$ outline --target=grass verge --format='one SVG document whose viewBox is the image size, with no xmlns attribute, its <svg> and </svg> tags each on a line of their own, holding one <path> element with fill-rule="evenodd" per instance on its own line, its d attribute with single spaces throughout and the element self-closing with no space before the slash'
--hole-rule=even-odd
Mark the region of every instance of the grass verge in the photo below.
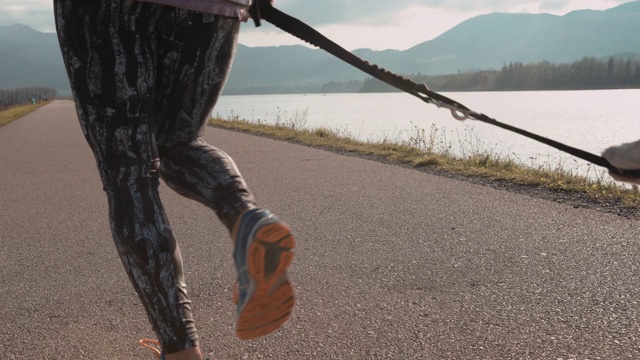
<svg viewBox="0 0 640 360">
<path fill-rule="evenodd" d="M 45 102 L 41 102 L 37 104 L 33 105 L 21 105 L 2 109 L 0 107 L 0 127 L 1 127 L 11 122 L 24 116 L 38 108 L 43 106 L 49 104 L 49 100 Z"/>
<path fill-rule="evenodd" d="M 423 130 L 419 131 L 407 141 L 401 144 L 387 141 L 375 142 L 364 142 L 342 135 L 336 130 L 324 128 L 302 129 L 292 123 L 282 123 L 275 125 L 248 122 L 235 117 L 230 119 L 213 118 L 210 122 L 212 126 L 264 136 L 271 138 L 329 150 L 371 156 L 383 159 L 389 163 L 413 167 L 419 169 L 431 169 L 457 175 L 482 178 L 487 180 L 507 182 L 513 184 L 540 188 L 552 191 L 573 193 L 600 203 L 611 202 L 618 203 L 623 206 L 636 208 L 640 206 L 640 192 L 637 187 L 629 188 L 617 183 L 599 178 L 595 180 L 563 169 L 560 165 L 554 167 L 549 165 L 531 166 L 524 165 L 514 159 L 476 150 L 467 152 L 462 156 L 455 156 L 450 153 L 447 146 L 437 149 L 436 131 L 427 132 Z"/>
</svg>

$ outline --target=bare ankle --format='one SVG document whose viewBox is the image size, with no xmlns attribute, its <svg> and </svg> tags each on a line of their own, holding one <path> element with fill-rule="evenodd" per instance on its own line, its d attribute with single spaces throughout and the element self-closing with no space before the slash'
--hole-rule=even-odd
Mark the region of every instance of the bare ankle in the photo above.
<svg viewBox="0 0 640 360">
<path fill-rule="evenodd" d="M 203 359 L 202 355 L 198 346 L 194 348 L 189 349 L 179 352 L 165 355 L 165 359 L 168 360 L 203 360 Z"/>
</svg>

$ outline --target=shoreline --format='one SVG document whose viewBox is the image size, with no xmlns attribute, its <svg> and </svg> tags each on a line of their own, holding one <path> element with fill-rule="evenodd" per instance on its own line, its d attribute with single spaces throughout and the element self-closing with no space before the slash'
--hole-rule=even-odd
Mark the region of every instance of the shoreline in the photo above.
<svg viewBox="0 0 640 360">
<path fill-rule="evenodd" d="M 640 194 L 636 188 L 627 189 L 619 183 L 611 182 L 602 183 L 578 177 L 578 182 L 585 182 L 581 186 L 584 190 L 577 187 L 561 188 L 543 181 L 537 183 L 533 181 L 528 183 L 517 180 L 510 180 L 505 177 L 494 177 L 480 171 L 474 175 L 474 170 L 466 171 L 448 170 L 440 167 L 437 158 L 430 161 L 428 157 L 422 162 L 411 161 L 392 154 L 383 154 L 373 151 L 364 151 L 348 144 L 330 145 L 319 143 L 315 143 L 304 138 L 309 132 L 331 132 L 327 129 L 305 130 L 295 130 L 282 125 L 278 126 L 250 123 L 238 119 L 229 120 L 214 118 L 210 121 L 209 126 L 253 135 L 310 147 L 347 156 L 355 157 L 422 172 L 437 176 L 450 178 L 455 180 L 468 182 L 478 185 L 506 191 L 514 192 L 579 208 L 590 209 L 631 219 L 640 218 Z M 576 181 L 576 176 L 570 176 L 564 179 L 565 174 L 546 170 L 552 176 L 561 176 L 560 182 L 566 182 Z M 346 138 L 342 138 L 334 141 L 354 142 L 354 140 Z M 276 130 L 285 130 L 285 134 L 280 133 Z M 385 144 L 368 144 L 372 146 Z M 589 192 L 590 188 L 595 191 Z"/>
</svg>

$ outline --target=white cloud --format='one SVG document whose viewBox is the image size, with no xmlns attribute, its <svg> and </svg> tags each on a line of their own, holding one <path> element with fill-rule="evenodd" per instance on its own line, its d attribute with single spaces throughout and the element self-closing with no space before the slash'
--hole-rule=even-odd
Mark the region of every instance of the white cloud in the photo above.
<svg viewBox="0 0 640 360">
<path fill-rule="evenodd" d="M 51 32 L 55 31 L 53 15 L 53 0 L 0 0 L 0 25 L 11 25 L 15 23 L 21 23 L 32 27 L 40 31 Z"/>
<path fill-rule="evenodd" d="M 491 12 L 507 12 L 548 13 L 563 15 L 573 10 L 582 9 L 604 10 L 629 1 L 625 0 L 547 0 L 541 1 L 519 0 L 406 0 L 402 2 L 403 6 L 397 6 L 401 3 L 384 0 L 370 0 L 367 4 L 357 3 L 358 11 L 354 11 L 354 1 L 348 1 L 344 8 L 344 13 L 351 14 L 355 17 L 346 23 L 337 18 L 335 23 L 316 26 L 318 30 L 347 49 L 366 48 L 379 49 L 405 49 L 436 37 L 461 22 L 472 17 Z M 254 30 L 249 23 L 244 28 L 239 41 L 247 46 L 258 46 L 292 44 L 304 44 L 295 38 L 269 26 Z M 288 12 L 306 22 L 313 23 L 312 14 L 321 10 L 309 6 L 308 0 L 277 0 L 276 6 L 282 10 Z M 325 0 L 313 4 L 323 4 L 325 13 L 327 8 L 333 8 L 326 4 L 345 3 L 345 0 Z M 295 13 L 303 8 L 306 3 L 305 11 L 308 17 Z M 369 6 L 373 2 L 380 6 Z"/>
<path fill-rule="evenodd" d="M 386 21 L 373 24 L 369 22 L 364 22 L 353 24 L 336 24 L 317 27 L 320 32 L 347 49 L 367 48 L 376 50 L 391 49 L 406 49 L 420 43 L 436 37 L 445 31 L 476 14 L 472 12 L 461 11 L 451 12 L 441 9 L 430 8 L 417 5 L 411 5 L 388 15 Z M 240 38 L 240 42 L 249 46 L 260 46 L 266 44 L 304 44 L 295 38 L 272 27 L 264 29 L 252 29 L 253 24 L 247 24 Z"/>
<path fill-rule="evenodd" d="M 311 24 L 328 36 L 349 49 L 361 48 L 386 49 L 404 49 L 436 37 L 457 24 L 471 17 L 490 12 L 527 12 L 534 13 L 547 12 L 560 15 L 576 9 L 606 9 L 630 1 L 626 0 L 544 0 L 540 1 L 524 0 L 404 0 L 400 1 L 376 0 L 357 2 L 350 0 L 277 0 L 275 4 L 278 8 Z M 0 26 L 21 23 L 42 31 L 50 32 L 55 31 L 52 0 L 0 0 Z M 300 44 L 301 42 L 271 26 L 254 29 L 251 22 L 244 25 L 240 39 L 241 43 L 251 46 L 266 46 L 282 44 Z"/>
</svg>

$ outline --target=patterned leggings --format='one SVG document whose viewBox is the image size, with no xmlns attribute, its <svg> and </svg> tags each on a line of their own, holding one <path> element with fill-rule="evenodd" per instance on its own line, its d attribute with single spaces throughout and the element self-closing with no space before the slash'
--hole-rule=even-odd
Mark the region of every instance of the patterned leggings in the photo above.
<svg viewBox="0 0 640 360">
<path fill-rule="evenodd" d="M 227 78 L 235 51 L 240 22 L 236 19 L 194 12 L 167 6 L 128 0 L 54 0 L 55 18 L 60 45 L 76 103 L 76 108 L 83 132 L 94 154 L 108 200 L 111 229 L 117 250 L 165 353 L 173 353 L 197 346 L 198 339 L 184 280 L 181 256 L 159 197 L 158 178 L 162 178 L 172 189 L 213 209 L 221 221 L 230 229 L 242 211 L 255 207 L 254 199 L 231 158 L 220 150 L 205 143 L 201 138 L 206 122 Z"/>
</svg>

